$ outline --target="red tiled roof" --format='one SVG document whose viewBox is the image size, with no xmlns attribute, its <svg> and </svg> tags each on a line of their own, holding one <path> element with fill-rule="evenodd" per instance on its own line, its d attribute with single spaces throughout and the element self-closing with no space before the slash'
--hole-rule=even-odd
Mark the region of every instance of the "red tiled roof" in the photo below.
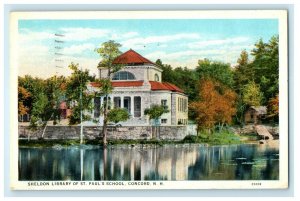
<svg viewBox="0 0 300 201">
<path fill-rule="evenodd" d="M 154 63 L 140 55 L 140 54 L 131 49 L 117 57 L 113 62 L 113 64 L 154 64 Z"/>
<path fill-rule="evenodd" d="M 143 86 L 143 81 L 118 81 L 116 82 L 112 82 L 112 86 L 115 87 L 130 87 Z M 96 87 L 100 87 L 99 83 L 93 82 L 89 83 L 92 85 L 90 86 Z"/>
<path fill-rule="evenodd" d="M 166 90 L 176 92 L 184 93 L 184 91 L 178 87 L 170 83 L 164 82 L 149 81 L 151 86 L 151 90 L 155 91 L 160 90 Z M 143 81 L 113 81 L 112 84 L 113 87 L 134 87 L 143 86 Z M 93 82 L 90 83 L 92 87 L 100 87 L 99 83 Z"/>
<path fill-rule="evenodd" d="M 172 84 L 167 82 L 163 82 L 149 81 L 151 85 L 151 90 L 167 90 L 171 91 L 176 92 L 184 93 L 184 91 L 178 87 Z"/>
</svg>

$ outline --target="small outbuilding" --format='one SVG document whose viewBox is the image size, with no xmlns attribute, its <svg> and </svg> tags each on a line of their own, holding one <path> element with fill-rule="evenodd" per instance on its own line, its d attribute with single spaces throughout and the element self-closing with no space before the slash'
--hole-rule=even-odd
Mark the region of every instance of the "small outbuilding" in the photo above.
<svg viewBox="0 0 300 201">
<path fill-rule="evenodd" d="M 265 119 L 267 114 L 267 107 L 265 106 L 252 106 L 245 112 L 244 121 L 245 119 L 245 123 L 255 123 L 253 124 L 259 123 L 263 120 L 261 119 Z"/>
</svg>

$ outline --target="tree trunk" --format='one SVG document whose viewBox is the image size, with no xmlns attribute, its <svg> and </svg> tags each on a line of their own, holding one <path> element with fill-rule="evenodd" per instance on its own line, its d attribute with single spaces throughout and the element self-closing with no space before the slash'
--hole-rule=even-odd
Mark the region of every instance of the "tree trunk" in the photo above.
<svg viewBox="0 0 300 201">
<path fill-rule="evenodd" d="M 105 106 L 104 109 L 104 113 L 103 128 L 103 145 L 105 149 L 107 145 L 107 127 L 108 119 L 107 121 L 108 107 L 108 95 L 106 95 L 106 100 L 104 102 Z"/>
<path fill-rule="evenodd" d="M 220 132 L 222 132 L 224 124 L 223 121 L 220 128 Z"/>
<path fill-rule="evenodd" d="M 104 101 L 105 105 L 104 110 L 104 114 L 103 129 L 103 147 L 106 148 L 107 146 L 107 125 L 108 121 L 107 117 L 108 113 L 108 102 L 109 102 L 108 98 L 108 94 L 106 94 L 106 100 Z M 107 76 L 110 80 L 111 70 L 111 66 L 109 64 L 108 72 L 108 76 Z"/>
</svg>

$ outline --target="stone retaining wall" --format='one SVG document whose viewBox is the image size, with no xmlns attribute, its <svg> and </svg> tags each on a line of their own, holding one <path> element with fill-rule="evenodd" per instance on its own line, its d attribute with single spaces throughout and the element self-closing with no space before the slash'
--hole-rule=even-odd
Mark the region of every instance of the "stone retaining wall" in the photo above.
<svg viewBox="0 0 300 201">
<path fill-rule="evenodd" d="M 113 128 L 108 128 L 108 132 L 107 139 L 133 139 L 137 140 L 146 139 L 151 139 L 153 138 L 167 140 L 179 140 L 183 139 L 186 135 L 191 134 L 188 130 L 187 126 L 161 126 L 157 128 L 154 128 L 150 126 L 125 126 L 121 127 Z M 43 137 L 42 134 L 44 128 L 40 128 L 34 131 L 29 129 L 28 126 L 19 126 L 18 129 L 20 139 L 28 139 L 28 137 L 31 139 L 38 139 L 42 138 L 47 139 L 80 139 L 80 126 L 47 126 Z M 84 139 L 88 139 L 92 140 L 98 137 L 102 130 L 102 127 L 92 126 L 83 126 Z"/>
</svg>

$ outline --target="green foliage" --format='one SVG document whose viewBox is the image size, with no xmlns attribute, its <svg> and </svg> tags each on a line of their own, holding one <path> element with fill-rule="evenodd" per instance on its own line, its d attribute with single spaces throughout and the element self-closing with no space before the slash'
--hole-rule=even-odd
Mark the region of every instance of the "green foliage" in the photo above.
<svg viewBox="0 0 300 201">
<path fill-rule="evenodd" d="M 254 71 L 254 78 L 255 82 L 259 85 L 264 95 L 262 102 L 263 105 L 266 105 L 269 100 L 274 97 L 279 93 L 279 55 L 278 50 L 279 52 L 278 46 L 279 38 L 278 36 L 274 36 L 266 43 L 261 39 L 256 43 L 254 48 L 251 53 L 254 57 L 252 64 Z"/>
<path fill-rule="evenodd" d="M 152 105 L 151 104 L 150 108 L 147 108 L 144 110 L 144 114 L 149 116 L 150 119 L 159 119 L 162 115 L 163 113 L 167 113 L 170 111 L 168 110 L 167 110 L 163 107 L 165 106 L 159 105 L 154 105 L 156 104 Z"/>
<path fill-rule="evenodd" d="M 237 99 L 236 106 L 236 114 L 234 118 L 234 122 L 235 124 L 239 124 L 241 126 L 245 125 L 244 124 L 244 114 L 247 108 L 247 105 L 244 103 L 241 95 L 239 95 Z"/>
<path fill-rule="evenodd" d="M 122 65 L 114 64 L 113 61 L 122 53 L 119 49 L 122 45 L 112 40 L 109 40 L 109 41 L 102 43 L 100 48 L 96 48 L 95 51 L 100 55 L 101 59 L 100 63 L 98 64 L 98 68 L 106 68 L 108 72 L 107 73 L 107 78 L 100 81 L 100 86 L 102 83 L 101 93 L 105 95 L 105 99 L 103 111 L 103 132 L 102 130 L 103 138 L 103 143 L 105 147 L 107 143 L 106 135 L 107 135 L 108 112 L 108 108 L 109 104 L 108 94 L 112 91 L 112 85 L 110 81 L 111 75 L 111 74 L 116 72 L 120 70 L 122 67 Z"/>
<path fill-rule="evenodd" d="M 109 78 L 104 78 L 100 79 L 96 79 L 95 82 L 99 84 L 100 87 L 100 91 L 95 94 L 97 96 L 105 96 L 109 94 L 113 91 L 113 87 L 111 82 Z"/>
<path fill-rule="evenodd" d="M 67 81 L 66 92 L 66 96 L 68 103 L 68 104 L 72 111 L 71 115 L 69 117 L 69 124 L 72 125 L 80 123 L 80 112 L 83 111 L 90 111 L 92 110 L 92 106 L 91 102 L 92 100 L 92 96 L 88 94 L 87 93 L 87 83 L 90 81 L 95 80 L 89 74 L 89 70 L 84 70 L 84 71 L 79 69 L 79 64 L 70 63 L 69 67 L 72 71 L 71 75 L 68 79 Z M 83 115 L 83 120 L 88 120 L 91 118 L 87 115 Z"/>
<path fill-rule="evenodd" d="M 26 140 L 22 140 L 20 139 L 18 143 L 19 145 L 19 147 L 42 147 L 40 148 L 52 147 L 56 145 L 60 145 L 64 147 L 72 146 L 76 145 L 80 145 L 80 140 L 64 140 L 60 139 L 46 140 L 43 139 L 33 140 L 28 141 L 26 138 Z"/>
<path fill-rule="evenodd" d="M 41 116 L 41 114 L 43 114 L 46 109 L 48 104 L 48 100 L 47 96 L 43 93 L 40 93 L 36 98 L 36 100 L 33 104 L 32 115 L 35 116 Z"/>
<path fill-rule="evenodd" d="M 31 115 L 31 126 L 34 127 L 38 125 L 37 122 L 40 121 L 44 122 L 51 119 L 55 122 L 60 119 L 60 115 L 59 104 L 63 99 L 65 91 L 65 84 L 66 80 L 64 76 L 54 76 L 46 79 L 36 78 L 30 76 L 26 75 L 23 77 L 19 77 L 19 89 L 24 89 L 19 92 L 19 101 L 21 104 L 18 105 L 22 107 L 22 103 L 27 113 Z M 24 97 L 26 91 L 31 95 L 24 99 Z M 18 112 L 21 114 L 21 111 Z"/>
<path fill-rule="evenodd" d="M 242 90 L 242 99 L 245 104 L 249 106 L 260 106 L 263 98 L 263 95 L 260 89 L 259 85 L 255 84 L 255 82 L 254 81 L 250 81 Z"/>
<path fill-rule="evenodd" d="M 205 143 L 211 145 L 221 145 L 234 144 L 238 144 L 242 143 L 239 137 L 233 133 L 232 133 L 227 130 L 222 131 L 224 132 L 214 132 L 210 134 L 203 132 L 196 136 L 187 135 L 181 142 L 184 143 Z"/>
<path fill-rule="evenodd" d="M 101 44 L 101 47 L 95 49 L 95 50 L 99 55 L 101 58 L 101 60 L 99 64 L 98 63 L 98 68 L 99 68 L 103 67 L 108 68 L 109 71 L 108 75 L 109 77 L 111 72 L 112 73 L 119 71 L 122 67 L 121 65 L 113 65 L 113 62 L 115 58 L 119 56 L 122 52 L 118 49 L 121 47 L 121 44 L 111 40 L 108 41 Z"/>
<path fill-rule="evenodd" d="M 180 67 L 173 69 L 171 65 L 165 64 L 164 65 L 160 59 L 159 58 L 156 62 L 157 65 L 163 70 L 162 75 L 162 81 L 165 82 L 173 83 L 174 84 L 180 88 L 187 94 L 189 98 L 189 102 L 192 102 L 198 99 L 198 84 L 199 77 L 194 69 L 189 69 L 185 67 L 184 68 Z M 189 118 L 195 119 L 195 115 L 193 111 L 189 111 L 188 116 L 189 114 Z M 180 80 L 180 82 L 177 81 Z"/>
<path fill-rule="evenodd" d="M 198 136 L 192 135 L 189 135 L 185 136 L 185 137 L 182 141 L 182 143 L 198 143 L 199 140 L 197 139 L 199 139 Z"/>
<path fill-rule="evenodd" d="M 248 53 L 246 50 L 243 50 L 240 55 L 240 59 L 239 57 L 237 61 L 238 65 L 234 67 L 234 81 L 235 89 L 238 94 L 241 94 L 241 91 L 245 85 L 250 81 L 248 80 L 252 80 L 254 75 L 254 71 L 251 65 L 250 64 Z"/>
<path fill-rule="evenodd" d="M 233 76 L 233 71 L 230 66 L 230 64 L 228 64 L 216 61 L 211 61 L 207 59 L 203 59 L 205 60 L 200 60 L 198 61 L 198 65 L 196 69 L 196 71 L 198 75 L 200 80 L 203 79 L 212 79 L 219 82 L 228 87 L 233 88 L 234 81 Z"/>
<path fill-rule="evenodd" d="M 18 77 L 18 86 L 21 87 L 26 90 L 26 92 L 30 93 L 30 98 L 29 96 L 26 100 L 22 100 L 22 93 L 19 93 L 19 98 L 18 96 L 19 102 L 22 102 L 28 109 L 27 113 L 30 114 L 31 114 L 32 106 L 35 101 L 37 101 L 38 97 L 39 94 L 44 92 L 45 87 L 45 83 L 43 79 L 37 78 L 33 78 L 33 77 L 29 75 L 25 75 L 24 77 Z"/>
<path fill-rule="evenodd" d="M 251 51 L 251 55 L 254 57 L 253 61 L 249 61 L 248 54 L 245 50 L 242 51 L 240 57 L 237 61 L 238 65 L 234 68 L 235 82 L 234 88 L 240 98 L 237 107 L 237 111 L 236 122 L 242 124 L 243 124 L 243 117 L 245 109 L 250 106 L 267 105 L 269 100 L 274 97 L 278 94 L 279 84 L 278 80 L 279 76 L 279 66 L 278 43 L 278 36 L 273 36 L 267 44 L 261 39 L 255 44 L 255 48 Z"/>
<path fill-rule="evenodd" d="M 127 110 L 123 108 L 115 108 L 113 109 L 108 112 L 108 116 L 107 117 L 109 122 L 112 122 L 117 123 L 121 121 L 127 121 L 125 120 L 129 119 L 129 114 Z"/>
</svg>

